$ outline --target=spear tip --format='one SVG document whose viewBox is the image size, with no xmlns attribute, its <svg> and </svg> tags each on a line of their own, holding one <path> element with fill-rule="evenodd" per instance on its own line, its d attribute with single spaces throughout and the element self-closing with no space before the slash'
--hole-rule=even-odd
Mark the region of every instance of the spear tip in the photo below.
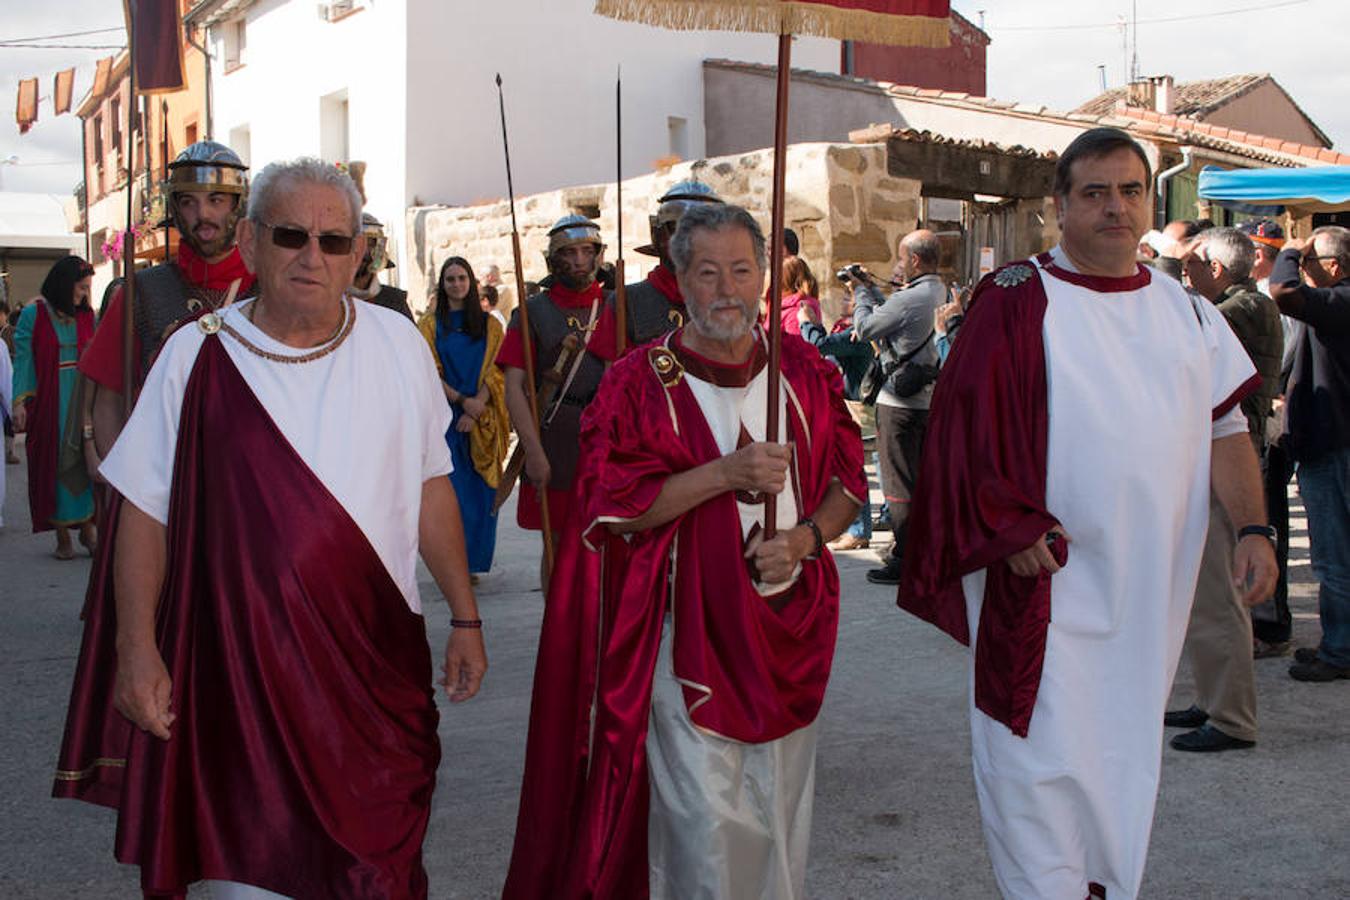
<svg viewBox="0 0 1350 900">
<path fill-rule="evenodd" d="M 499 89 L 502 85 L 502 79 L 500 73 L 496 73 L 495 82 Z"/>
</svg>

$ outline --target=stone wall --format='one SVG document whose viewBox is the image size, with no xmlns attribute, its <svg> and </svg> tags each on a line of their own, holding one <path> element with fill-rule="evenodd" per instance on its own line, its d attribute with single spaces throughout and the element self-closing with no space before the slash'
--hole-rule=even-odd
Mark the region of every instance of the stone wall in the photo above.
<svg viewBox="0 0 1350 900">
<path fill-rule="evenodd" d="M 818 279 L 830 312 L 835 310 L 830 298 L 840 293 L 832 272 L 855 261 L 878 273 L 889 272 L 898 238 L 916 226 L 920 210 L 920 182 L 891 177 L 887 174 L 884 145 L 809 143 L 788 147 L 786 223 L 801 237 L 801 252 Z M 499 265 L 506 288 L 501 299 L 504 312 L 515 304 L 515 283 L 509 204 L 502 201 L 470 207 L 414 207 L 406 215 L 410 271 L 405 273 L 410 303 L 416 310 L 426 306 L 434 286 L 434 277 L 444 259 L 455 254 L 467 258 L 481 277 L 491 264 Z M 767 230 L 770 218 L 772 151 L 764 150 L 684 163 L 623 182 L 623 243 L 628 282 L 640 280 L 657 262 L 634 251 L 650 241 L 648 215 L 654 212 L 657 198 L 674 183 L 693 177 L 710 184 L 726 201 L 746 206 Z M 596 219 L 609 246 L 605 258 L 614 260 L 616 186 L 612 183 L 568 188 L 516 199 L 525 280 L 538 280 L 546 274 L 543 255 L 550 225 L 564 214 L 576 212 Z"/>
</svg>

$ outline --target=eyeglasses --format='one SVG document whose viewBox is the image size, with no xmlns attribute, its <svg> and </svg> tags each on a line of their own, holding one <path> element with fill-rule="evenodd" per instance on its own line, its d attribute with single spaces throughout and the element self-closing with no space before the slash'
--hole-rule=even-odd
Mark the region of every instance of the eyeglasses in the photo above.
<svg viewBox="0 0 1350 900">
<path fill-rule="evenodd" d="M 342 234 L 324 233 L 315 235 L 306 230 L 287 226 L 280 226 L 258 221 L 258 224 L 270 230 L 272 235 L 272 243 L 276 246 L 286 249 L 296 250 L 304 248 L 312 237 L 317 238 L 319 249 L 324 255 L 342 256 L 351 253 L 356 236 Z"/>
</svg>

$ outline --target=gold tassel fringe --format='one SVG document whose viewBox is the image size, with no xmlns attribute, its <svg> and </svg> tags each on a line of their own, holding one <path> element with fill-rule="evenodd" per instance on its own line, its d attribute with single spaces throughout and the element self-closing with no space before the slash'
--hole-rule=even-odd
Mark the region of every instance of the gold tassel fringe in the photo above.
<svg viewBox="0 0 1350 900">
<path fill-rule="evenodd" d="M 823 4 L 780 0 L 596 0 L 594 12 L 606 17 L 678 30 L 726 30 L 778 34 L 787 33 L 899 46 L 942 48 L 950 44 L 950 28 L 948 19 L 923 16 L 893 15 L 835 7 Z"/>
</svg>

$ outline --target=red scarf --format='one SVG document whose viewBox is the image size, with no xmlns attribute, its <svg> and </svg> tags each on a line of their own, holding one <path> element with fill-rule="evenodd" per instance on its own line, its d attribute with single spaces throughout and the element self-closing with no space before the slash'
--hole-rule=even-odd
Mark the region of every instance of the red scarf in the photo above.
<svg viewBox="0 0 1350 900">
<path fill-rule="evenodd" d="M 601 300 L 603 294 L 600 282 L 592 281 L 589 286 L 580 291 L 574 291 L 563 284 L 558 280 L 549 286 L 547 294 L 559 306 L 567 308 L 588 308 L 595 302 Z"/>
<path fill-rule="evenodd" d="M 672 272 L 662 264 L 658 265 L 648 276 L 646 280 L 671 302 L 676 305 L 683 306 L 685 302 L 676 279 Z"/>
<path fill-rule="evenodd" d="M 240 279 L 240 295 L 252 286 L 255 277 L 246 267 L 237 246 L 232 247 L 228 255 L 221 261 L 214 263 L 209 262 L 202 257 L 185 241 L 179 241 L 175 262 L 189 284 L 213 290 L 226 290 L 235 279 Z"/>
</svg>

